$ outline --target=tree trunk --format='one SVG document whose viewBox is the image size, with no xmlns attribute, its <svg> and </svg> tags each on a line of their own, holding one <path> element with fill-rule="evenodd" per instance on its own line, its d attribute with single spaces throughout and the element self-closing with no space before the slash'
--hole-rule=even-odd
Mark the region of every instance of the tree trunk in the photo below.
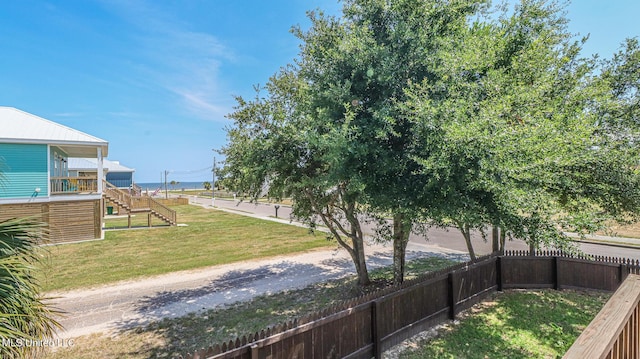
<svg viewBox="0 0 640 359">
<path fill-rule="evenodd" d="M 500 228 L 500 255 L 504 255 L 505 254 L 506 238 L 506 233 L 504 229 L 505 228 Z"/>
<path fill-rule="evenodd" d="M 348 202 L 342 207 L 344 211 L 346 218 L 349 223 L 350 231 L 349 236 L 352 240 L 353 256 L 353 260 L 358 276 L 358 283 L 362 286 L 366 286 L 370 284 L 370 280 L 366 263 L 364 244 L 364 236 L 358 217 L 358 213 L 355 202 Z"/>
<path fill-rule="evenodd" d="M 498 251 L 499 251 L 499 243 L 500 231 L 498 226 L 493 226 L 492 229 L 492 250 L 494 253 Z"/>
<path fill-rule="evenodd" d="M 529 254 L 530 256 L 534 256 L 536 255 L 537 241 L 535 234 L 532 234 L 529 239 Z"/>
<path fill-rule="evenodd" d="M 367 267 L 364 246 L 364 237 L 355 237 L 347 236 L 351 238 L 352 245 L 351 246 L 346 243 L 334 228 L 330 228 L 330 229 L 338 243 L 348 252 L 352 259 L 352 261 L 355 267 L 358 278 L 358 284 L 365 287 L 371 283 Z"/>
<path fill-rule="evenodd" d="M 364 237 L 361 231 L 352 229 L 349 231 L 344 228 L 337 220 L 320 212 L 319 216 L 330 231 L 340 246 L 342 246 L 350 255 L 354 264 L 358 278 L 358 284 L 363 286 L 370 285 L 370 280 L 366 263 L 364 245 Z M 343 236 L 351 239 L 351 245 L 349 245 Z"/>
<path fill-rule="evenodd" d="M 370 284 L 370 279 L 367 268 L 366 261 L 364 246 L 364 238 L 352 238 L 353 248 L 354 249 L 352 259 L 356 268 L 357 273 L 358 277 L 358 284 L 362 286 L 366 286 Z"/>
<path fill-rule="evenodd" d="M 536 249 L 536 245 L 534 239 L 532 238 L 529 244 L 529 255 L 531 256 L 535 256 Z"/>
<path fill-rule="evenodd" d="M 312 211 L 318 216 L 330 231 L 333 237 L 350 255 L 358 276 L 358 284 L 362 286 L 370 285 L 370 279 L 366 263 L 364 244 L 364 235 L 358 217 L 358 213 L 356 202 L 345 200 L 344 196 L 344 192 L 340 192 L 335 201 L 326 206 L 321 206 L 317 205 L 311 192 L 306 192 L 309 201 L 312 207 Z M 349 225 L 346 227 L 344 221 L 334 215 L 334 210 L 340 210 L 344 215 Z M 338 189 L 342 191 L 343 187 Z"/>
<path fill-rule="evenodd" d="M 406 256 L 406 249 L 412 225 L 411 222 L 406 223 L 406 219 L 404 215 L 400 214 L 394 214 L 393 221 L 393 245 L 394 249 L 393 260 L 394 261 L 393 266 L 394 284 L 401 284 L 404 280 Z"/>
<path fill-rule="evenodd" d="M 470 236 L 470 229 L 468 224 L 464 224 L 459 226 L 459 229 L 462 233 L 465 240 L 470 257 L 471 261 L 475 261 L 477 258 L 474 251 Z"/>
</svg>

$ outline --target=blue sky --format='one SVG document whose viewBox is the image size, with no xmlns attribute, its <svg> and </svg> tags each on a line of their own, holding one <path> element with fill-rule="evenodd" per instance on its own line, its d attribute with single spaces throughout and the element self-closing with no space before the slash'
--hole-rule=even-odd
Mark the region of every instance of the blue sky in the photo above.
<svg viewBox="0 0 640 359">
<path fill-rule="evenodd" d="M 126 0 L 40 1 L 23 0 L 0 2 L 0 36 L 2 47 L 0 58 L 0 105 L 15 107 L 109 141 L 109 158 L 136 169 L 137 182 L 159 182 L 163 171 L 171 171 L 167 179 L 184 182 L 209 180 L 214 148 L 219 148 L 227 142 L 224 127 L 231 123 L 224 116 L 232 110 L 235 95 L 252 97 L 254 84 L 263 84 L 281 67 L 292 61 L 298 53 L 298 41 L 288 30 L 294 25 L 308 26 L 305 11 L 320 8 L 331 14 L 338 14 L 341 6 L 336 0 L 282 0 L 260 1 L 186 0 L 180 1 Z M 575 0 L 568 8 L 571 31 L 582 35 L 591 34 L 583 53 L 610 57 L 626 37 L 640 36 L 640 28 L 636 18 L 640 11 L 640 0 Z"/>
</svg>

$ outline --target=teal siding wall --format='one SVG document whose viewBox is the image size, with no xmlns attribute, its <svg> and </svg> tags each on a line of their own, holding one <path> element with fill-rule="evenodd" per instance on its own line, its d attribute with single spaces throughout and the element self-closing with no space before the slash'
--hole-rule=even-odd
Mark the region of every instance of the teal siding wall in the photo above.
<svg viewBox="0 0 640 359">
<path fill-rule="evenodd" d="M 27 144 L 12 144 L 0 143 L 0 198 L 27 198 L 37 196 L 47 196 L 48 190 L 48 166 L 47 145 Z M 41 188 L 40 193 L 35 193 L 35 188 Z"/>
</svg>

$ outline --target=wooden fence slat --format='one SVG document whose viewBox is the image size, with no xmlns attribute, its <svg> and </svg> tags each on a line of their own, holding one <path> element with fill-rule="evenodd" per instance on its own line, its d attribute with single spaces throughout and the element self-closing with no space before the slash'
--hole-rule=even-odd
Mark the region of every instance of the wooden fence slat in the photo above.
<svg viewBox="0 0 640 359">
<path fill-rule="evenodd" d="M 389 287 L 331 307 L 316 313 L 271 327 L 256 333 L 216 346 L 216 354 L 207 354 L 207 359 L 310 357 L 345 357 L 349 358 L 380 357 L 382 352 L 394 344 L 415 333 L 455 316 L 459 311 L 469 307 L 491 293 L 503 288 L 557 288 L 577 286 L 582 288 L 615 289 L 628 273 L 638 271 L 638 266 L 619 264 L 626 262 L 635 263 L 629 260 L 604 258 L 605 262 L 572 258 L 564 253 L 553 251 L 538 252 L 539 256 L 529 256 L 528 251 L 511 251 L 505 256 L 498 257 L 494 255 L 481 258 L 477 261 L 458 264 L 448 269 L 430 273 L 396 287 Z M 627 350 L 638 337 L 638 325 L 627 324 L 628 330 L 620 350 Z M 640 321 L 640 314 L 633 317 L 632 323 Z"/>
</svg>

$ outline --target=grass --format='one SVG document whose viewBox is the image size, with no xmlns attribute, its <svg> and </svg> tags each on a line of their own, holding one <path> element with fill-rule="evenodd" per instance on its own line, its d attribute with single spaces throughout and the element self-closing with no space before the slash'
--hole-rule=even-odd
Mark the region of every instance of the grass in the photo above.
<svg viewBox="0 0 640 359">
<path fill-rule="evenodd" d="M 104 229 L 108 230 L 121 229 L 128 229 L 128 220 L 124 214 L 119 216 L 116 212 L 116 215 L 112 217 L 110 216 L 105 217 L 104 225 Z M 131 215 L 131 224 L 133 229 L 137 229 L 148 228 L 148 220 L 146 214 L 138 215 Z M 152 221 L 151 223 L 153 227 L 169 227 L 169 225 L 165 222 L 153 216 L 152 217 Z"/>
<path fill-rule="evenodd" d="M 302 289 L 292 290 L 257 297 L 250 301 L 237 303 L 224 307 L 174 319 L 165 319 L 144 327 L 120 332 L 117 336 L 103 335 L 94 335 L 77 338 L 74 346 L 47 353 L 43 358 L 50 359 L 75 358 L 95 359 L 102 358 L 124 358 L 131 359 L 154 358 L 171 358 L 191 352 L 202 347 L 231 340 L 239 336 L 257 332 L 268 327 L 328 308 L 332 305 L 361 295 L 377 288 L 371 287 L 365 291 L 357 285 L 355 275 L 347 278 L 314 284 Z M 407 262 L 407 278 L 411 278 L 421 273 L 438 270 L 456 263 L 440 256 Z M 372 279 L 384 284 L 392 277 L 391 267 L 370 271 Z"/>
<path fill-rule="evenodd" d="M 65 290 L 95 286 L 117 281 L 223 264 L 300 252 L 332 246 L 321 234 L 313 235 L 303 228 L 241 216 L 225 212 L 208 210 L 198 206 L 186 205 L 173 207 L 178 213 L 179 223 L 187 223 L 187 227 L 170 227 L 106 232 L 105 240 L 47 247 L 49 254 L 43 264 L 41 281 L 44 291 Z M 146 225 L 146 216 L 139 216 L 134 221 L 142 220 Z M 126 218 L 113 221 L 124 221 L 126 227 Z"/>
<path fill-rule="evenodd" d="M 631 238 L 640 238 L 640 221 L 635 223 L 625 224 L 614 224 L 616 223 L 611 224 L 609 228 L 605 231 L 597 232 L 596 234 L 607 236 L 611 236 Z"/>
<path fill-rule="evenodd" d="M 586 292 L 545 290 L 541 291 L 509 291 L 498 294 L 461 315 L 462 319 L 459 324 L 447 327 L 441 336 L 427 342 L 418 343 L 419 349 L 401 353 L 403 358 L 552 358 L 562 355 L 608 299 L 609 294 Z M 122 331 L 116 335 L 94 335 L 77 338 L 73 347 L 61 348 L 43 355 L 44 359 L 80 358 L 87 359 L 110 358 L 140 359 L 147 358 L 173 358 L 209 345 L 222 342 L 327 308 L 334 304 L 366 293 L 356 283 L 355 276 L 343 279 L 314 284 L 305 288 L 256 297 L 252 301 L 237 303 L 224 307 L 178 318 L 161 320 L 145 327 Z M 438 257 L 408 262 L 408 277 L 427 271 L 437 270 L 450 266 L 454 262 Z M 373 278 L 380 282 L 390 279 L 392 274 L 389 267 L 371 272 Z"/>
<path fill-rule="evenodd" d="M 42 280 L 46 290 L 61 290 L 92 286 L 126 279 L 302 251 L 329 246 L 323 235 L 312 236 L 304 229 L 206 209 L 196 206 L 177 206 L 179 221 L 189 226 L 108 232 L 106 240 L 49 247 L 50 254 Z M 562 355 L 607 299 L 607 295 L 589 293 L 541 291 L 537 292 L 506 292 L 479 306 L 480 310 L 450 329 L 444 335 L 422 345 L 422 349 L 403 354 L 408 358 L 544 358 Z M 44 353 L 42 358 L 126 358 L 133 359 L 174 357 L 204 346 L 231 339 L 238 335 L 250 333 L 327 307 L 337 302 L 363 294 L 352 277 L 344 280 L 321 283 L 299 290 L 292 290 L 180 318 L 160 321 L 145 327 L 122 331 L 116 335 L 99 334 L 77 338 L 74 346 Z M 450 261 L 435 257 L 424 261 L 410 262 L 408 276 L 430 270 L 435 270 L 451 265 Z M 372 272 L 372 278 L 384 284 L 391 275 L 390 268 Z M 125 219 L 113 222 L 113 226 L 120 226 Z"/>
<path fill-rule="evenodd" d="M 168 193 L 173 195 L 188 196 L 197 196 L 205 198 L 211 198 L 212 192 L 211 190 L 198 189 L 184 190 L 173 190 L 169 189 Z M 234 197 L 234 193 L 224 190 L 215 190 L 215 198 L 226 199 L 234 199 L 247 201 L 251 200 L 248 197 L 241 195 Z M 269 203 L 286 205 L 293 206 L 293 201 L 289 198 L 284 198 L 279 201 L 273 198 L 262 197 L 258 199 L 258 203 Z"/>
<path fill-rule="evenodd" d="M 400 357 L 406 359 L 429 358 L 483 359 L 488 358 L 557 358 L 562 356 L 602 307 L 610 295 L 602 293 L 592 292 L 562 291 L 545 290 L 543 291 L 511 291 L 496 295 L 493 301 L 487 301 L 473 308 L 470 313 L 459 324 L 446 326 L 436 338 L 418 343 L 419 348 L 404 352 Z"/>
</svg>

